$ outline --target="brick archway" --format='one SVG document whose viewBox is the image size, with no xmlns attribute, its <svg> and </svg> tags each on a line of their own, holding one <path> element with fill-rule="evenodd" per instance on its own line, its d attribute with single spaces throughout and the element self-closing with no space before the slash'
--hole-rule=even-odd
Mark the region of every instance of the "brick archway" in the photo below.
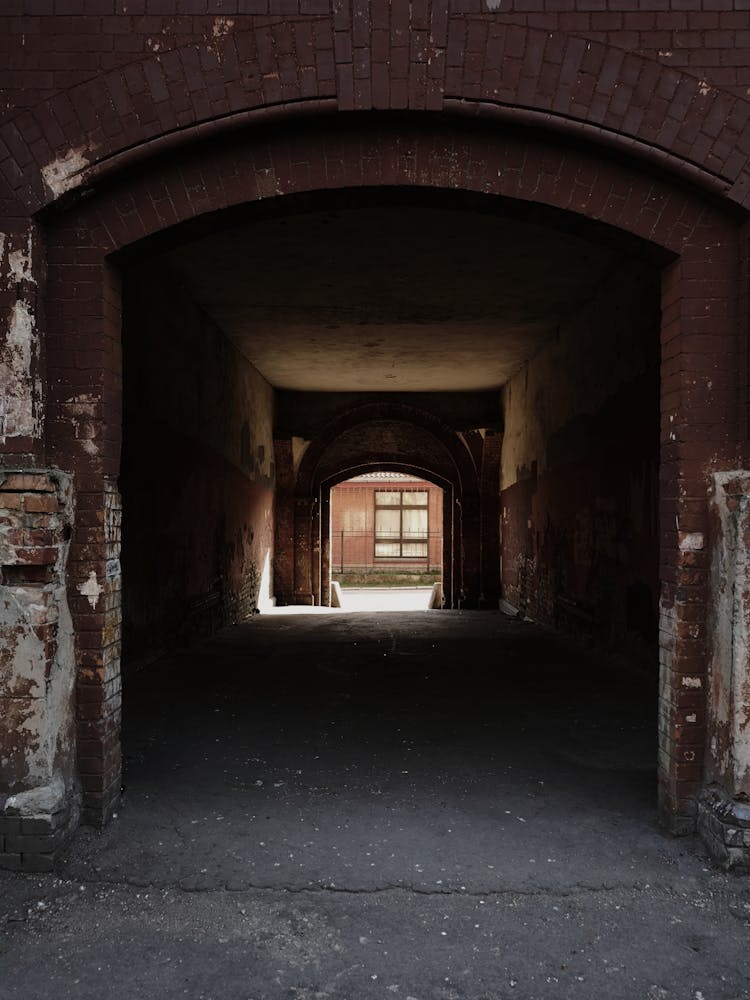
<svg viewBox="0 0 750 1000">
<path fill-rule="evenodd" d="M 417 477 L 439 487 L 443 495 L 441 584 L 443 607 L 452 607 L 457 589 L 456 578 L 460 573 L 462 552 L 460 543 L 462 532 L 460 510 L 456 504 L 456 488 L 453 482 L 430 470 L 394 461 L 386 460 L 369 462 L 342 470 L 321 482 L 319 492 L 321 516 L 320 544 L 321 548 L 321 593 L 326 594 L 330 592 L 332 569 L 332 540 L 330 536 L 330 518 L 325 514 L 330 512 L 331 491 L 336 485 L 358 476 L 380 471 L 400 473 Z"/>
<path fill-rule="evenodd" d="M 258 26 L 249 18 L 215 18 L 213 31 L 202 39 L 175 46 L 164 41 L 155 52 L 82 83 L 26 110 L 0 128 L 0 141 L 6 153 L 0 168 L 19 202 L 31 213 L 158 155 L 247 126 L 291 116 L 363 111 L 423 111 L 489 120 L 494 124 L 538 127 L 578 142 L 582 140 L 666 167 L 746 207 L 750 199 L 750 103 L 658 61 L 595 40 L 511 24 L 500 11 L 492 16 L 447 11 L 445 4 L 429 2 L 356 24 L 346 4 L 321 16 L 291 16 Z M 18 165 L 33 167 L 20 174 Z"/>
<path fill-rule="evenodd" d="M 470 454 L 455 434 L 434 416 L 413 406 L 383 402 L 356 407 L 327 426 L 305 451 L 292 490 L 277 493 L 278 527 L 276 538 L 276 562 L 279 593 L 294 595 L 288 603 L 328 603 L 329 590 L 325 556 L 328 526 L 328 498 L 331 486 L 364 470 L 388 468 L 412 473 L 441 484 L 447 492 L 444 509 L 447 546 L 444 556 L 444 591 L 447 606 L 477 606 L 482 587 L 479 571 L 481 550 L 478 473 Z M 404 452 L 382 445 L 381 437 L 397 428 Z M 281 463 L 288 451 L 282 442 L 277 442 L 277 455 Z"/>
<path fill-rule="evenodd" d="M 349 117 L 342 128 L 333 120 L 327 128 L 243 132 L 216 147 L 198 143 L 179 159 L 165 159 L 105 186 L 92 197 L 47 218 L 42 233 L 47 242 L 49 270 L 46 297 L 47 456 L 52 463 L 75 474 L 78 511 L 107 511 L 103 526 L 79 517 L 70 551 L 68 579 L 77 638 L 78 715 L 82 778 L 88 819 L 106 821 L 119 792 L 118 495 L 120 404 L 120 307 L 117 272 L 111 256 L 149 237 L 245 204 L 294 194 L 321 190 L 395 186 L 467 191 L 555 209 L 617 229 L 664 250 L 669 259 L 663 271 L 661 502 L 661 626 L 662 690 L 660 779 L 662 812 L 675 829 L 692 824 L 692 802 L 701 780 L 700 724 L 704 705 L 707 579 L 705 487 L 707 471 L 733 465 L 740 427 L 736 399 L 741 389 L 736 310 L 739 255 L 735 222 L 698 191 L 627 164 L 601 158 L 586 144 L 573 149 L 549 135 L 500 131 L 473 124 L 460 127 L 417 116 L 402 122 Z M 103 582 L 107 611 L 94 615 L 79 589 L 92 573 Z"/>
</svg>

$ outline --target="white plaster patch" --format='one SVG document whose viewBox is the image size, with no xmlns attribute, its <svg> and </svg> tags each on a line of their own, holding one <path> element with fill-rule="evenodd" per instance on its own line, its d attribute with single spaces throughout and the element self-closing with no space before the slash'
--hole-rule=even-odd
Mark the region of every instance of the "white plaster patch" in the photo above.
<svg viewBox="0 0 750 1000">
<path fill-rule="evenodd" d="M 235 23 L 233 19 L 225 16 L 219 16 L 214 19 L 212 33 L 215 38 L 220 38 L 225 36 L 230 33 Z"/>
<path fill-rule="evenodd" d="M 0 417 L 2 436 L 35 436 L 38 431 L 33 393 L 29 389 L 33 361 L 37 352 L 37 340 L 35 318 L 28 303 L 21 298 L 13 304 L 10 312 L 4 349 L 0 355 L 0 383 L 3 387 L 3 411 Z"/>
<path fill-rule="evenodd" d="M 42 168 L 42 177 L 49 190 L 57 197 L 78 185 L 81 172 L 90 164 L 84 153 L 89 151 L 85 148 L 71 150 L 63 157 L 58 158 Z"/>
<path fill-rule="evenodd" d="M 502 0 L 486 0 L 486 5 L 488 10 L 492 12 L 500 10 L 502 5 Z"/>
<path fill-rule="evenodd" d="M 679 537 L 679 548 L 681 552 L 694 551 L 698 551 L 704 549 L 704 534 L 695 532 L 693 533 L 681 533 Z"/>
<path fill-rule="evenodd" d="M 83 393 L 75 396 L 65 401 L 64 406 L 66 412 L 75 429 L 75 436 L 81 447 L 88 455 L 95 457 L 99 455 L 99 449 L 95 440 L 97 428 L 96 423 L 96 410 L 99 400 L 95 395 Z"/>
<path fill-rule="evenodd" d="M 698 90 L 701 96 L 707 96 L 711 89 L 710 85 L 708 83 L 705 79 L 701 79 L 698 84 Z"/>
<path fill-rule="evenodd" d="M 694 712 L 690 714 L 686 715 L 685 720 L 688 723 L 696 723 L 697 721 L 697 716 Z"/>
<path fill-rule="evenodd" d="M 88 599 L 92 609 L 96 609 L 99 598 L 103 590 L 102 586 L 98 583 L 97 576 L 95 571 L 90 571 L 88 578 L 84 583 L 78 585 L 77 589 L 80 594 Z"/>
<path fill-rule="evenodd" d="M 64 782 L 57 776 L 49 784 L 18 793 L 8 798 L 5 808 L 16 810 L 22 815 L 47 814 L 60 809 L 65 800 L 66 791 Z"/>
<path fill-rule="evenodd" d="M 8 253 L 8 283 L 9 287 L 25 282 L 37 284 L 32 272 L 32 234 L 29 230 L 25 246 Z"/>
<path fill-rule="evenodd" d="M 687 676 L 683 676 L 681 680 L 682 686 L 686 688 L 695 689 L 700 689 L 702 686 L 702 679 L 699 677 Z"/>
</svg>

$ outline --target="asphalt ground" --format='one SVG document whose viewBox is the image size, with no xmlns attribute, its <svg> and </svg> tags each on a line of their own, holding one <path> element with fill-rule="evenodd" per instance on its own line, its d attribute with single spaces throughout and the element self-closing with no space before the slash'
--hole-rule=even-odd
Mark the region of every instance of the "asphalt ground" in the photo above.
<svg viewBox="0 0 750 1000">
<path fill-rule="evenodd" d="M 713 1000 L 750 999 L 750 880 L 714 870 L 697 838 L 671 838 L 656 820 L 656 678 L 613 657 L 588 652 L 538 627 L 494 612 L 294 613 L 263 615 L 124 679 L 124 790 L 117 816 L 103 833 L 82 828 L 50 876 L 0 874 L 0 999 L 190 997 L 199 1000 L 498 1000 L 502 998 L 683 998 Z"/>
</svg>

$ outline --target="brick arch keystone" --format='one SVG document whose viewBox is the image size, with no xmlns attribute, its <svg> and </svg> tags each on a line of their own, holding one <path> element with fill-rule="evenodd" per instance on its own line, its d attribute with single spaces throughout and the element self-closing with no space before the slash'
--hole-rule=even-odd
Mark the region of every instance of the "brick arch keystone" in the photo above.
<svg viewBox="0 0 750 1000">
<path fill-rule="evenodd" d="M 328 17 L 286 17 L 275 24 L 258 25 L 152 55 L 78 85 L 20 113 L 0 129 L 0 168 L 12 189 L 32 213 L 156 153 L 280 116 L 365 111 L 440 112 L 496 120 L 558 132 L 568 137 L 617 148 L 627 155 L 644 157 L 746 207 L 750 207 L 750 103 L 652 59 L 575 36 L 506 24 L 500 14 L 492 20 L 447 14 L 443 0 L 434 0 L 417 13 L 408 4 L 386 32 L 358 22 L 356 33 L 343 5 Z M 409 39 L 419 20 L 429 24 L 428 41 L 412 45 Z"/>
</svg>

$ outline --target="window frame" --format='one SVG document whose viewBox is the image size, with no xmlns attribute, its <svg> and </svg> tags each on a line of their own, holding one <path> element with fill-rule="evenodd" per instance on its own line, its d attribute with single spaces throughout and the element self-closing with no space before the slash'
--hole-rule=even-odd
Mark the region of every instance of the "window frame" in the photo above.
<svg viewBox="0 0 750 1000">
<path fill-rule="evenodd" d="M 423 561 L 429 558 L 429 489 L 419 488 L 396 488 L 384 486 L 373 491 L 374 520 L 373 529 L 373 557 L 375 561 Z M 385 538 L 378 535 L 377 515 L 379 510 L 399 511 L 399 533 L 397 538 Z M 404 536 L 403 517 L 404 511 L 419 511 L 423 509 L 426 513 L 426 527 L 424 533 L 417 538 Z M 423 493 L 425 497 L 425 504 L 404 504 L 404 493 Z M 378 544 L 399 545 L 399 555 L 378 555 Z M 399 503 L 378 504 L 378 494 L 399 494 Z M 416 555 L 403 555 L 404 545 L 414 545 L 424 543 L 424 551 Z"/>
</svg>

